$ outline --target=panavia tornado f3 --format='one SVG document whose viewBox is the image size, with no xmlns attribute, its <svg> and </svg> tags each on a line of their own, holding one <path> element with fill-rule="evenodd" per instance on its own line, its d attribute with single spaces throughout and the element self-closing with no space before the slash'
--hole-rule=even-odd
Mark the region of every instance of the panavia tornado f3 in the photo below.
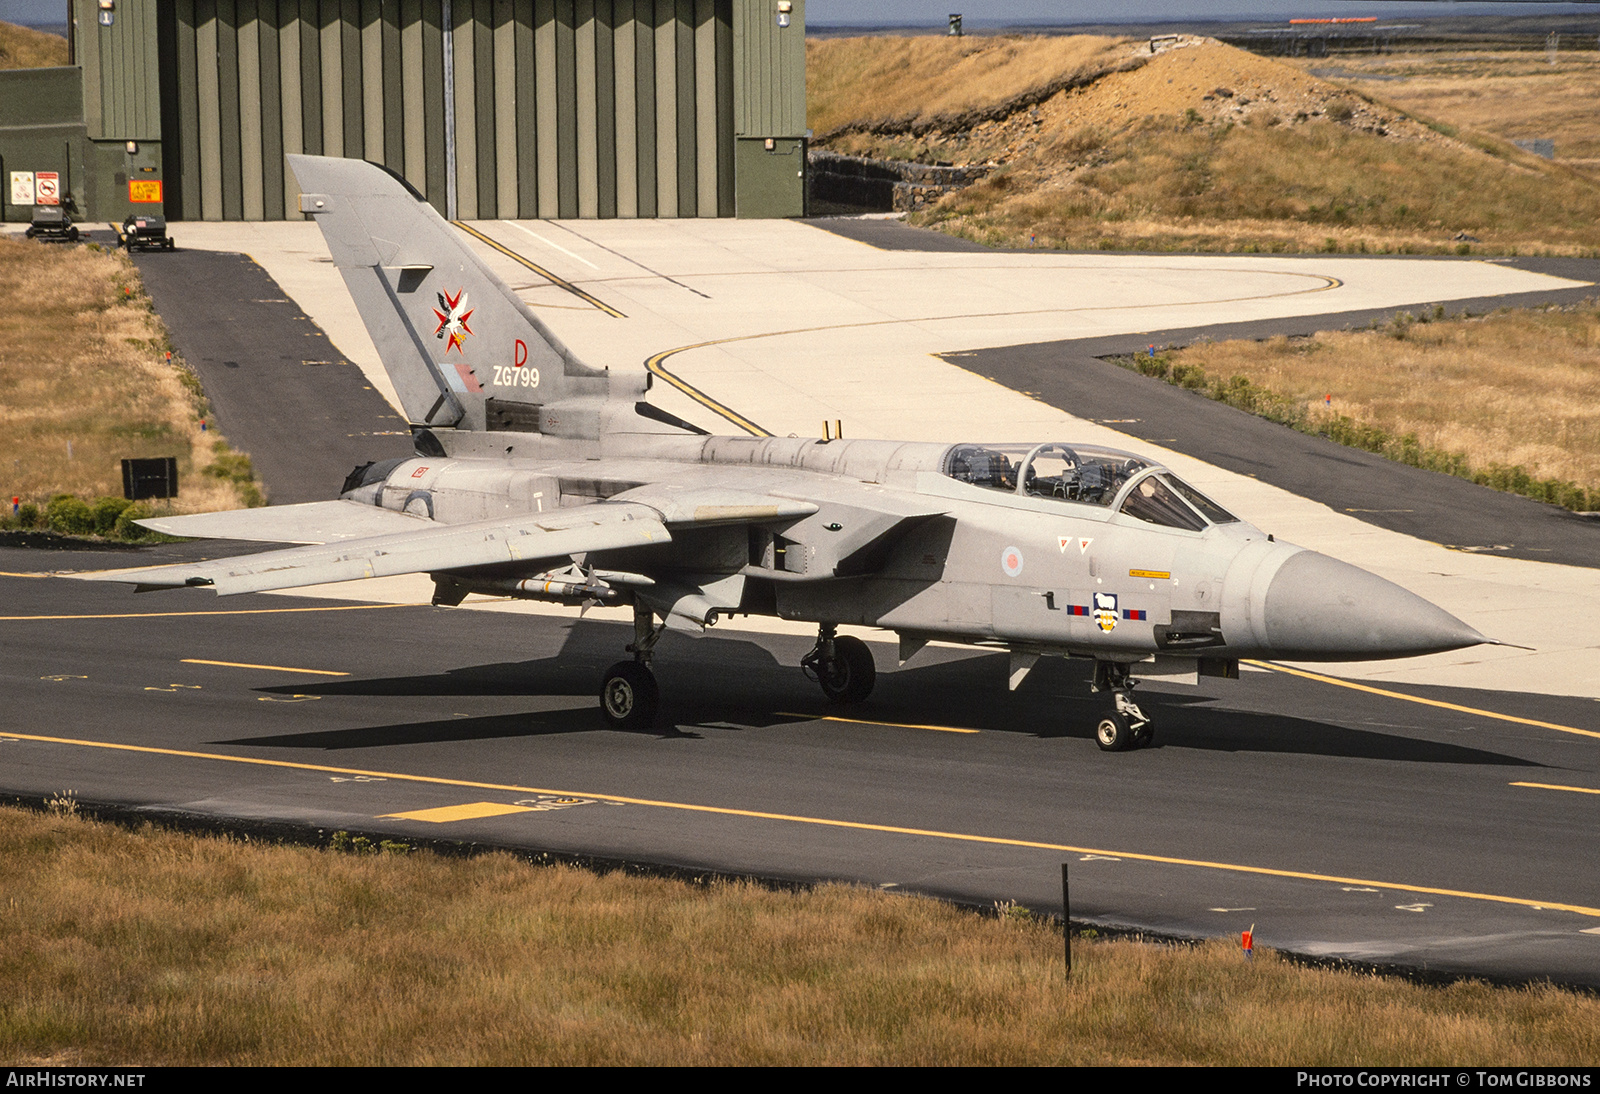
<svg viewBox="0 0 1600 1094">
<path fill-rule="evenodd" d="M 458 605 L 469 593 L 634 609 L 634 639 L 599 687 L 604 720 L 621 729 L 651 726 L 660 700 L 651 655 L 667 627 L 698 634 L 728 614 L 766 615 L 817 624 L 817 642 L 801 664 L 832 701 L 861 702 L 874 688 L 875 662 L 865 642 L 836 632 L 841 623 L 896 631 L 902 663 L 933 639 L 1009 651 L 1013 689 L 1043 655 L 1093 659 L 1093 686 L 1112 697 L 1095 737 L 1110 752 L 1149 744 L 1153 726 L 1132 697 L 1136 680 L 1238 676 L 1239 659 L 1363 660 L 1427 654 L 1493 641 L 1439 608 L 1376 575 L 1261 533 L 1155 462 L 1132 453 L 1070 442 L 960 444 L 711 435 L 648 402 L 649 374 L 595 369 L 582 364 L 417 193 L 379 167 L 352 160 L 290 156 L 305 210 L 317 221 L 412 425 L 415 455 L 353 470 L 336 501 L 141 521 L 166 534 L 302 544 L 243 557 L 101 575 L 148 589 L 198 585 L 226 595 L 400 574 L 430 574 L 436 604 Z"/>
</svg>

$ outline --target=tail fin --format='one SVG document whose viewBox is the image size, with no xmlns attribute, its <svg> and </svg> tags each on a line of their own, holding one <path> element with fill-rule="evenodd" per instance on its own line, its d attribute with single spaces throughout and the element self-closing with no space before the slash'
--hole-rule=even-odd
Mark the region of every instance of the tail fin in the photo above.
<svg viewBox="0 0 1600 1094">
<path fill-rule="evenodd" d="M 315 218 L 396 390 L 408 420 L 415 427 L 542 432 L 565 436 L 598 437 L 602 416 L 599 405 L 613 392 L 608 372 L 584 366 L 469 248 L 457 231 L 408 185 L 375 165 L 358 160 L 292 155 L 287 157 L 302 190 L 301 209 Z M 643 397 L 644 377 L 617 394 L 632 400 Z"/>
</svg>

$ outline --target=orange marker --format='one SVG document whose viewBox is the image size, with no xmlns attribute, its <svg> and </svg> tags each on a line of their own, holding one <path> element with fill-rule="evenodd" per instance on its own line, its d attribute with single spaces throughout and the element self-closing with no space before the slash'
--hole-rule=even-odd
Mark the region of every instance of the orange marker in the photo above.
<svg viewBox="0 0 1600 1094">
<path fill-rule="evenodd" d="M 1244 956 L 1249 960 L 1253 955 L 1253 939 L 1254 923 L 1252 927 L 1242 933 L 1241 940 Z"/>
</svg>

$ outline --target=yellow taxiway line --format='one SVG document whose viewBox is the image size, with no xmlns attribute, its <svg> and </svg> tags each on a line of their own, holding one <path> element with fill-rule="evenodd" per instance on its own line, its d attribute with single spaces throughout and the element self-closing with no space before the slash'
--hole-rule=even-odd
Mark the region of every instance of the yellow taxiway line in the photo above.
<svg viewBox="0 0 1600 1094">
<path fill-rule="evenodd" d="M 273 671 L 338 677 L 349 676 L 348 672 L 244 663 L 237 663 L 213 660 L 195 659 L 180 659 L 181 663 L 248 669 L 253 669 Z"/>
<path fill-rule="evenodd" d="M 959 842 L 1078 854 L 1341 885 L 1358 886 L 1513 905 L 1539 910 L 1556 910 L 1600 919 L 1600 908 L 1554 901 L 1241 864 L 957 832 L 614 795 L 602 793 L 503 784 L 250 757 L 109 742 L 53 737 L 7 732 L 7 739 L 324 773 L 513 793 L 591 799 L 652 808 L 841 829 L 920 837 Z"/>
<path fill-rule="evenodd" d="M 1519 781 L 1507 784 L 1511 786 L 1573 792 L 1600 795 L 1600 789 L 1592 788 Z"/>
<path fill-rule="evenodd" d="M 423 602 L 408 604 L 365 604 L 290 608 L 207 610 L 137 613 L 0 616 L 0 622 L 154 618 L 200 616 L 225 616 L 370 610 L 407 607 L 426 607 L 431 605 Z"/>
<path fill-rule="evenodd" d="M 893 728 L 906 728 L 962 734 L 976 734 L 982 732 L 977 729 L 932 725 L 884 722 L 838 716 L 816 715 L 794 712 L 775 712 L 778 716 L 785 717 L 801 718 L 813 721 L 824 721 Z"/>
<path fill-rule="evenodd" d="M 1248 660 L 1244 663 L 1264 669 L 1376 695 L 1497 720 L 1527 725 L 1596 738 L 1600 738 L 1600 731 L 1589 730 L 1510 715 L 1382 689 L 1367 685 L 1262 661 Z"/>
<path fill-rule="evenodd" d="M 672 356 L 689 351 L 718 345 L 786 336 L 873 327 L 935 323 L 975 319 L 1070 313 L 1106 310 L 1099 308 L 1046 308 L 1010 311 L 950 314 L 864 321 L 850 323 L 768 331 L 710 340 L 660 351 L 645 360 L 646 370 L 664 380 L 692 399 L 754 436 L 769 437 L 773 434 L 684 380 L 666 368 L 664 362 Z M 1344 285 L 1340 279 L 1324 274 L 1309 274 L 1281 271 L 1293 276 L 1321 281 L 1316 287 L 1283 293 L 1208 301 L 1214 304 L 1265 299 L 1326 291 Z M 1138 310 L 1148 307 L 1164 307 L 1168 304 L 1126 306 L 1109 310 Z M 478 236 L 493 245 L 494 241 Z M 519 257 L 507 251 L 514 258 Z"/>
<path fill-rule="evenodd" d="M 648 358 L 645 363 L 646 371 L 660 377 L 689 397 L 755 437 L 772 437 L 772 433 L 703 392 L 666 368 L 663 363 L 670 357 L 690 350 L 721 344 L 725 342 L 740 341 L 760 335 L 720 339 L 679 347 L 659 352 Z"/>
<path fill-rule="evenodd" d="M 627 318 L 624 314 L 566 280 L 536 264 L 462 221 L 451 221 L 458 228 L 500 253 L 545 278 L 558 287 L 574 295 L 614 318 Z"/>
</svg>

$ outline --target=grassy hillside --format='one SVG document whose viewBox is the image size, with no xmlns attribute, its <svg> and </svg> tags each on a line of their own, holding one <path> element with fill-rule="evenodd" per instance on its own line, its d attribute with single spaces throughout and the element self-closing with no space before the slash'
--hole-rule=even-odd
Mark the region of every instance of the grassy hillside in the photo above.
<svg viewBox="0 0 1600 1094">
<path fill-rule="evenodd" d="M 966 47 L 930 38 L 833 40 L 815 43 L 810 54 L 816 86 L 812 124 L 837 151 L 890 158 L 1003 165 L 991 178 L 918 215 L 919 222 L 990 243 L 1075 248 L 1442 253 L 1600 254 L 1600 184 L 1570 168 L 1539 159 L 1493 137 L 1474 135 L 1424 120 L 1281 63 L 1199 38 L 1152 56 L 1145 45 L 1098 39 L 975 39 Z M 941 63 L 951 71 L 983 71 L 985 79 L 953 80 L 950 103 L 916 115 L 904 108 L 891 78 L 903 70 L 907 89 L 920 88 Z M 850 103 L 830 71 L 876 71 L 865 60 L 876 50 L 886 63 L 881 89 L 869 79 Z M 1031 105 L 1016 89 L 1049 85 L 1051 62 L 1060 62 L 1055 78 L 1072 84 Z"/>
<path fill-rule="evenodd" d="M 1337 58 L 1298 59 L 1290 63 L 1359 93 L 1379 95 L 1385 102 L 1442 122 L 1506 139 L 1544 138 L 1553 140 L 1555 161 L 1600 177 L 1600 116 L 1593 107 L 1600 98 L 1600 51 L 1567 49 L 1550 58 L 1545 52 L 1380 54 L 1371 56 L 1343 55 Z"/>
<path fill-rule="evenodd" d="M 958 124 L 969 115 L 994 112 L 1018 101 L 1039 97 L 1074 82 L 1087 82 L 1130 61 L 1129 45 L 1121 40 L 1088 36 L 1037 38 L 945 37 L 925 36 L 807 40 L 807 89 L 808 123 L 823 141 L 849 129 L 881 129 L 888 132 Z"/>
<path fill-rule="evenodd" d="M 67 42 L 63 37 L 0 21 L 0 69 L 13 69 L 63 66 L 67 64 Z"/>
</svg>

